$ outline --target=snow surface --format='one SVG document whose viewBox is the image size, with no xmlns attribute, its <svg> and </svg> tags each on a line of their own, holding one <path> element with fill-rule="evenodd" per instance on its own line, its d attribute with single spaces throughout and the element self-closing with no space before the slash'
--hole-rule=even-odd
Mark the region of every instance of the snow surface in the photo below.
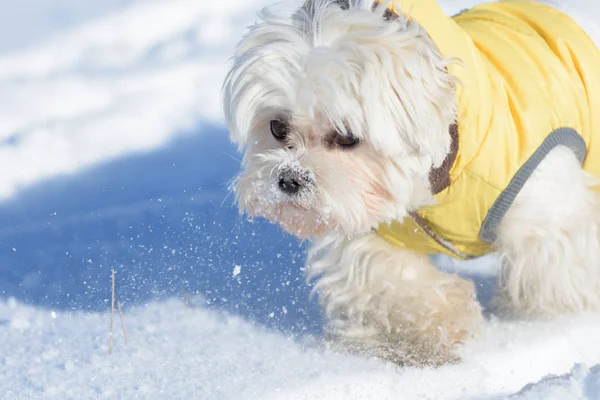
<svg viewBox="0 0 600 400">
<path fill-rule="evenodd" d="M 150 3 L 139 2 L 119 12 L 105 16 L 68 31 L 45 44 L 0 58 L 0 139 L 5 145 L 0 147 L 0 198 L 10 196 L 19 188 L 46 177 L 72 172 L 91 164 L 121 155 L 155 148 L 192 127 L 200 120 L 207 122 L 220 122 L 220 90 L 225 72 L 224 66 L 243 30 L 259 7 L 260 1 L 224 1 L 215 7 L 215 1 L 173 0 Z"/>
<path fill-rule="evenodd" d="M 11 299 L 0 302 L 0 366 L 0 393 L 11 399 L 41 398 L 48 399 L 164 399 L 375 399 L 506 399 L 508 394 L 518 392 L 516 399 L 598 399 L 600 395 L 600 369 L 585 367 L 600 358 L 600 327 L 597 316 L 582 316 L 550 322 L 527 323 L 492 320 L 487 326 L 483 338 L 463 349 L 464 361 L 459 365 L 433 369 L 399 368 L 372 360 L 329 352 L 316 338 L 306 337 L 301 343 L 264 329 L 242 319 L 206 309 L 202 298 L 192 298 L 190 307 L 175 299 L 133 307 L 125 311 L 124 318 L 128 341 L 124 342 L 120 321 L 116 314 L 112 355 L 108 354 L 109 313 L 57 312 L 24 306 Z M 551 371 L 562 376 L 547 376 Z"/>
<path fill-rule="evenodd" d="M 461 349 L 462 363 L 435 369 L 400 368 L 374 360 L 334 353 L 321 341 L 322 317 L 301 272 L 306 245 L 262 221 L 250 224 L 238 216 L 227 193 L 227 183 L 240 167 L 235 149 L 228 141 L 218 100 L 225 64 L 245 26 L 254 20 L 254 12 L 269 0 L 107 0 L 100 2 L 25 0 L 17 2 L 1 1 L 4 13 L 0 13 L 0 273 L 0 398 L 5 399 L 452 399 L 600 399 L 600 315 L 593 314 L 534 321 L 511 321 L 486 310 L 487 320 L 482 337 Z M 438 266 L 474 279 L 484 306 L 492 295 L 497 263 L 493 256 L 460 264 L 439 256 Z M 124 343 L 119 316 L 115 315 L 113 354 L 108 355 L 110 269 L 117 270 L 116 295 L 123 305 L 128 342 Z M 474 4 L 473 0 L 446 0 L 442 4 L 449 13 Z"/>
</svg>

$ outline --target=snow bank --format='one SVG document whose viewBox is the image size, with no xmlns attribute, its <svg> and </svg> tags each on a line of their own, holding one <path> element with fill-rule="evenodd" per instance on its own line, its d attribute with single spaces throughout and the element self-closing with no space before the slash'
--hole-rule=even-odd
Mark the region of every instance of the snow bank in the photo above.
<svg viewBox="0 0 600 400">
<path fill-rule="evenodd" d="M 281 400 L 308 399 L 342 400 L 365 399 L 506 399 L 509 394 L 518 393 L 515 398 L 524 400 L 553 399 L 598 399 L 600 392 L 600 366 L 591 369 L 574 363 L 592 364 L 600 359 L 600 318 L 590 315 L 545 322 L 525 323 L 490 321 L 481 339 L 463 349 L 464 363 L 433 369 L 399 368 L 376 361 L 329 352 L 316 338 L 306 338 L 302 344 L 237 318 L 204 308 L 202 298 L 195 298 L 188 309 L 177 299 L 125 309 L 128 344 L 124 343 L 120 322 L 116 313 L 112 356 L 108 354 L 109 313 L 58 312 L 25 306 L 11 299 L 0 302 L 0 391 L 4 398 L 85 399 L 260 399 Z"/>
<path fill-rule="evenodd" d="M 3 53 L 29 47 L 49 37 L 69 28 L 106 14 L 123 7 L 137 2 L 160 1 L 170 1 L 168 0 L 112 0 L 92 1 L 70 0 L 21 0 L 17 1 L 5 0 L 2 2 L 2 11 L 0 15 L 0 52 Z"/>
<path fill-rule="evenodd" d="M 22 52 L 0 57 L 0 168 L 0 199 L 10 196 L 19 188 L 48 177 L 75 172 L 92 164 L 134 152 L 153 149 L 200 123 L 221 122 L 220 90 L 226 69 L 225 65 L 242 33 L 264 1 L 228 1 L 215 3 L 209 0 L 175 0 L 155 3 L 141 2 L 123 10 L 68 31 L 44 45 Z"/>
</svg>

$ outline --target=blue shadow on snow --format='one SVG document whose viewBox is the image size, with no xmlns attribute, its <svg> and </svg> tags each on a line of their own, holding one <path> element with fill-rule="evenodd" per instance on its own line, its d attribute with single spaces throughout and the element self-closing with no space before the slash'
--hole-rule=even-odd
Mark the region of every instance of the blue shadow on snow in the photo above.
<svg viewBox="0 0 600 400">
<path fill-rule="evenodd" d="M 202 127 L 203 133 L 183 135 L 164 148 L 110 161 L 72 176 L 49 180 L 23 191 L 16 197 L 0 205 L 0 297 L 12 297 L 30 304 L 55 309 L 106 310 L 110 305 L 110 270 L 116 268 L 116 295 L 125 306 L 171 296 L 183 297 L 185 292 L 202 295 L 210 305 L 250 319 L 261 325 L 291 333 L 317 333 L 321 331 L 321 316 L 316 303 L 308 299 L 310 288 L 305 283 L 301 268 L 304 262 L 305 246 L 273 225 L 260 221 L 251 224 L 238 214 L 232 195 L 227 198 L 227 182 L 239 171 L 236 150 L 228 141 L 226 131 L 216 127 Z"/>
</svg>

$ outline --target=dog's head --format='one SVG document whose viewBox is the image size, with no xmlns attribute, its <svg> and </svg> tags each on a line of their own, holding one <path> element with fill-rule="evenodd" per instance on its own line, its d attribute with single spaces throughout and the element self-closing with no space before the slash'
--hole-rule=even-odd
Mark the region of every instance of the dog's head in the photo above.
<svg viewBox="0 0 600 400">
<path fill-rule="evenodd" d="M 232 139 L 245 151 L 241 173 L 234 183 L 240 209 L 251 216 L 261 216 L 278 223 L 286 230 L 302 238 L 334 232 L 353 235 L 367 231 L 382 222 L 403 218 L 411 210 L 432 200 L 428 177 L 431 169 L 440 165 L 449 151 L 450 143 L 448 128 L 455 120 L 455 79 L 446 72 L 447 63 L 422 27 L 372 0 L 311 0 L 289 17 L 273 15 L 264 9 L 259 23 L 253 26 L 239 44 L 224 86 L 224 108 Z"/>
</svg>

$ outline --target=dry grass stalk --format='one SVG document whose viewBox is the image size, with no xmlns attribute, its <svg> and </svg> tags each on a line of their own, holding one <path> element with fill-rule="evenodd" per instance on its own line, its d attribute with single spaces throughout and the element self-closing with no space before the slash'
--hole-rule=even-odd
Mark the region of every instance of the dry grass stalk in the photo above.
<svg viewBox="0 0 600 400">
<path fill-rule="evenodd" d="M 185 289 L 184 296 L 184 304 L 185 308 L 189 308 L 190 304 L 190 299 L 189 292 L 186 290 Z"/>
<path fill-rule="evenodd" d="M 122 327 L 123 331 L 124 339 L 126 345 L 127 343 L 127 334 L 123 316 L 120 302 L 117 299 L 117 306 L 119 314 Z"/>
</svg>

